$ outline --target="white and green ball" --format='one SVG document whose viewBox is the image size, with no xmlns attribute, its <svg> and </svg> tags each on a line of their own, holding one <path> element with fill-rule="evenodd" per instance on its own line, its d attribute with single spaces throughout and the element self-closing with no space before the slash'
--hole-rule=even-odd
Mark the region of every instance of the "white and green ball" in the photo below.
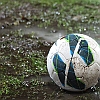
<svg viewBox="0 0 100 100">
<path fill-rule="evenodd" d="M 70 34 L 66 36 L 59 39 L 55 42 L 51 48 L 47 57 L 47 68 L 50 76 L 57 85 L 62 88 L 71 91 L 83 91 L 91 87 L 92 86 L 96 85 L 98 81 L 100 73 L 100 48 L 98 44 L 95 40 L 90 37 L 86 35 L 80 34 Z"/>
</svg>

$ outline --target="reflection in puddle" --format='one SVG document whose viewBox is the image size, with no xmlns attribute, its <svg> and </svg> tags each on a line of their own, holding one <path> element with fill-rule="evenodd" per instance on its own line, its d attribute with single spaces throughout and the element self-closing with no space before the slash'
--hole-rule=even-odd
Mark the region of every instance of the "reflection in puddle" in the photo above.
<svg viewBox="0 0 100 100">
<path fill-rule="evenodd" d="M 62 30 L 56 29 L 58 30 L 47 28 L 47 29 L 35 27 L 31 27 L 33 26 L 26 28 L 25 26 L 21 25 L 17 26 L 13 26 L 12 28 L 8 29 L 0 29 L 0 33 L 2 34 L 3 33 L 4 34 L 8 32 L 10 32 L 16 30 L 22 30 L 22 33 L 25 34 L 29 34 L 33 32 L 33 34 L 34 32 L 36 36 L 37 34 L 37 36 L 42 38 L 50 42 L 54 42 L 59 38 L 68 34 L 70 33 L 67 33 L 67 30 Z M 93 31 L 86 31 L 81 33 L 84 34 L 85 34 L 93 38 L 94 39 L 99 43 L 100 43 L 100 33 L 99 35 L 100 31 L 100 28 L 98 27 Z"/>
</svg>

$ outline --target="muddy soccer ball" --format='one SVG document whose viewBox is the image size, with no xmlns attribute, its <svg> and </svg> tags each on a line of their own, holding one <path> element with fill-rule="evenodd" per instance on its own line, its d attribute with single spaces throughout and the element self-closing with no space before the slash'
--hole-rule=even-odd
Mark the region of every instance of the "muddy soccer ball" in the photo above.
<svg viewBox="0 0 100 100">
<path fill-rule="evenodd" d="M 62 88 L 71 91 L 83 91 L 91 87 L 92 86 L 96 85 L 98 81 L 100 73 L 100 47 L 96 41 L 90 37 L 86 35 L 80 34 L 70 34 L 66 36 L 59 39 L 55 42 L 51 48 L 47 57 L 47 68 L 50 76 L 57 85 Z"/>
</svg>

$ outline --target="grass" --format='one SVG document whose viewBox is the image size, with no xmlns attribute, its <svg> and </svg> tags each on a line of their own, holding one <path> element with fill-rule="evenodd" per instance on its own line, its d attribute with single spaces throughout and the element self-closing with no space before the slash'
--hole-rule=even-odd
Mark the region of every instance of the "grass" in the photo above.
<svg viewBox="0 0 100 100">
<path fill-rule="evenodd" d="M 38 0 L 40 1 L 34 0 L 29 0 L 28 2 L 34 3 L 35 1 L 35 3 L 48 4 L 48 5 L 57 3 L 60 4 L 64 2 L 67 3 L 72 4 L 79 3 L 83 2 L 81 3 L 88 4 L 86 3 L 91 4 L 99 4 L 100 2 L 99 0 L 83 0 L 85 1 L 81 0 L 66 0 L 68 1 L 64 0 L 49 0 L 51 1 L 45 0 Z M 25 0 L 26 2 L 28 1 L 26 0 Z"/>
<path fill-rule="evenodd" d="M 13 22 L 14 24 L 19 21 L 23 22 L 23 18 L 26 19 L 24 22 L 29 19 L 30 23 L 34 24 L 34 26 L 43 27 L 47 28 L 48 27 L 57 27 L 62 29 L 63 28 L 67 30 L 69 32 L 79 32 L 79 30 L 83 30 L 83 28 L 78 27 L 85 23 L 91 25 L 94 20 L 94 23 L 98 21 L 99 22 L 100 15 L 99 8 L 100 1 L 98 0 L 66 0 L 49 0 L 51 1 L 45 0 L 38 0 L 40 1 L 34 0 L 25 0 L 20 2 L 19 0 L 13 0 L 13 2 L 8 1 L 4 0 L 2 4 L 2 6 L 4 5 L 3 11 L 6 13 L 10 13 L 10 12 L 14 11 L 14 12 L 11 17 L 12 22 L 13 21 L 16 20 L 14 19 L 19 20 L 15 22 Z M 24 11 L 23 13 L 22 7 L 26 12 L 26 14 Z M 29 12 L 29 8 L 30 10 L 30 15 Z M 19 10 L 18 8 L 19 6 L 20 8 Z M 94 27 L 90 28 L 93 29 L 93 28 Z M 29 7 L 28 5 L 29 3 Z M 17 12 L 16 10 L 17 9 Z"/>
<path fill-rule="evenodd" d="M 22 91 L 26 90 L 26 84 L 23 84 L 24 81 L 26 77 L 32 76 L 36 76 L 43 75 L 47 73 L 46 66 L 46 61 L 45 63 L 46 58 L 44 57 L 43 53 L 38 51 L 39 52 L 35 51 L 34 52 L 33 54 L 32 47 L 28 48 L 27 45 L 28 44 L 33 44 L 33 39 L 34 41 L 36 40 L 37 42 L 37 39 L 30 34 L 28 35 L 24 35 L 22 36 L 20 31 L 16 31 L 9 33 L 9 36 L 5 35 L 2 35 L 6 38 L 9 38 L 7 39 L 1 43 L 1 47 L 0 52 L 1 50 L 0 61 L 1 61 L 0 64 L 0 99 L 4 99 L 6 100 L 8 98 L 15 97 L 15 96 L 20 94 L 20 91 Z M 40 42 L 35 45 L 38 46 L 39 46 L 41 42 Z M 36 87 L 36 81 L 38 85 L 38 83 L 37 79 L 34 84 L 35 84 Z M 20 47 L 18 43 L 19 43 L 20 41 L 21 47 Z M 34 44 L 34 48 L 36 48 L 35 46 Z M 14 40 L 15 38 L 16 40 L 16 41 Z M 26 40 L 29 39 L 29 41 Z M 24 44 L 22 44 L 23 43 L 24 40 Z M 40 41 L 39 39 L 38 41 Z M 17 50 L 16 48 L 17 46 Z M 38 47 L 37 48 L 38 50 Z"/>
</svg>

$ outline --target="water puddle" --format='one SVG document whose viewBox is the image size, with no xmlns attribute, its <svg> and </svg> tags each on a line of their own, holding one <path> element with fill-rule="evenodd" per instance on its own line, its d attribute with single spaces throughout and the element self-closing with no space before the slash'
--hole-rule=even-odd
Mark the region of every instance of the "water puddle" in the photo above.
<svg viewBox="0 0 100 100">
<path fill-rule="evenodd" d="M 44 39 L 45 40 L 49 42 L 54 42 L 59 38 L 68 34 L 69 34 L 66 29 L 65 31 L 63 28 L 63 30 L 54 28 L 55 29 L 49 28 L 40 28 L 32 26 L 28 27 L 26 26 L 25 28 L 25 25 L 18 25 L 20 26 L 15 26 L 8 28 L 4 29 L 0 29 L 0 33 L 4 34 L 10 32 L 11 31 L 18 30 L 22 30 L 22 33 L 25 34 L 29 34 L 33 32 L 34 34 L 35 32 L 35 35 L 39 37 Z M 100 30 L 99 26 L 95 26 L 94 28 L 94 32 L 93 30 L 91 31 L 87 31 L 87 30 L 83 32 L 78 32 L 84 34 L 85 34 L 93 38 L 94 39 L 100 44 Z"/>
<path fill-rule="evenodd" d="M 0 32 L 5 34 L 5 33 L 16 30 L 22 30 L 22 33 L 27 34 L 29 34 L 33 32 L 34 34 L 35 32 L 35 35 L 39 37 L 44 39 L 45 40 L 49 42 L 54 42 L 59 38 L 62 36 L 66 35 L 66 30 L 57 30 L 57 31 L 54 29 L 47 29 L 49 28 L 45 29 L 36 27 L 31 27 L 33 26 L 26 28 L 25 26 L 21 25 L 19 26 L 15 26 L 9 29 L 1 29 Z"/>
</svg>

